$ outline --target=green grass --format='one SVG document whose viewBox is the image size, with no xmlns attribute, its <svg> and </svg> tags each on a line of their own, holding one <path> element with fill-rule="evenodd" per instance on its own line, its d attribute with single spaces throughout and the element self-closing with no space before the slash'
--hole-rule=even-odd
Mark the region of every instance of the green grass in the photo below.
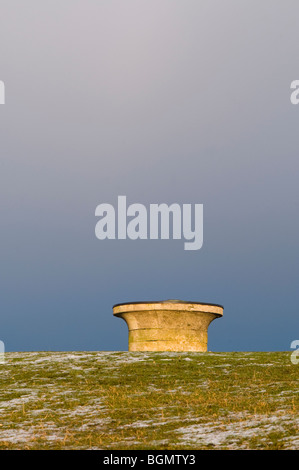
<svg viewBox="0 0 299 470">
<path fill-rule="evenodd" d="M 0 449 L 229 449 L 299 449 L 298 385 L 299 365 L 291 364 L 290 353 L 277 352 L 223 353 L 170 353 L 84 352 L 66 353 L 37 352 L 33 353 L 6 353 L 4 364 L 0 364 Z"/>
</svg>

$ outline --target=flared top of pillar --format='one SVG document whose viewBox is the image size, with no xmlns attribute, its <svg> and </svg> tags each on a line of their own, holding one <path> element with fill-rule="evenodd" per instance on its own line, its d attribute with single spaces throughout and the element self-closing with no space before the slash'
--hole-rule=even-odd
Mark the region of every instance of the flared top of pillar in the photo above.
<svg viewBox="0 0 299 470">
<path fill-rule="evenodd" d="M 203 312 L 212 313 L 218 316 L 222 316 L 224 307 L 218 304 L 205 303 L 201 302 L 192 302 L 175 299 L 171 299 L 167 300 L 159 301 L 138 302 L 118 303 L 113 306 L 113 314 L 116 315 L 121 314 L 127 312 L 146 311 L 169 310 L 184 312 Z"/>
</svg>

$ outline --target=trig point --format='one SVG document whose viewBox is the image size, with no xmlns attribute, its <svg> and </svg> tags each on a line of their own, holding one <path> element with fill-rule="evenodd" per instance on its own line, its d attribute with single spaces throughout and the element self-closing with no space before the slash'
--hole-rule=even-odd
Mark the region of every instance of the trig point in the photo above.
<svg viewBox="0 0 299 470">
<path fill-rule="evenodd" d="M 149 302 L 136 302 L 117 304 L 113 306 L 113 314 L 118 317 L 122 318 L 127 322 L 129 333 L 129 351 L 175 351 L 179 352 L 188 351 L 196 351 L 207 352 L 208 328 L 209 325 L 214 319 L 223 316 L 223 308 L 221 305 L 196 302 L 189 302 L 178 300 L 165 300 L 167 301 Z"/>
</svg>

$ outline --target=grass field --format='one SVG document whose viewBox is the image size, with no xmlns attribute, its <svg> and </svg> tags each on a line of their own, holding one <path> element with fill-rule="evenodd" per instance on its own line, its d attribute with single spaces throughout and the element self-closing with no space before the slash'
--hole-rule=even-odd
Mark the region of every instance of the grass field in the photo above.
<svg viewBox="0 0 299 470">
<path fill-rule="evenodd" d="M 299 365 L 291 364 L 290 353 L 279 352 L 197 353 L 139 353 L 117 352 L 77 352 L 71 353 L 34 352 L 30 353 L 6 353 L 4 364 L 0 364 L 1 383 L 0 387 L 0 449 L 172 449 L 299 449 L 298 381 L 299 375 Z"/>
</svg>

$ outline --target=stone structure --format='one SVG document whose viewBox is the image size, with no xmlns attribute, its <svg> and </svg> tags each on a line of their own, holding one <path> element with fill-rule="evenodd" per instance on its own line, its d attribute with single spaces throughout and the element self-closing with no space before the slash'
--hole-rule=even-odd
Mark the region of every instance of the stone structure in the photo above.
<svg viewBox="0 0 299 470">
<path fill-rule="evenodd" d="M 114 305 L 113 310 L 113 314 L 118 317 L 123 318 L 127 323 L 129 331 L 129 351 L 199 351 L 203 352 L 207 351 L 208 326 L 214 319 L 223 316 L 223 307 L 216 304 L 210 304 L 195 302 L 189 302 L 177 300 L 168 300 L 157 302 L 134 302 Z"/>
</svg>

